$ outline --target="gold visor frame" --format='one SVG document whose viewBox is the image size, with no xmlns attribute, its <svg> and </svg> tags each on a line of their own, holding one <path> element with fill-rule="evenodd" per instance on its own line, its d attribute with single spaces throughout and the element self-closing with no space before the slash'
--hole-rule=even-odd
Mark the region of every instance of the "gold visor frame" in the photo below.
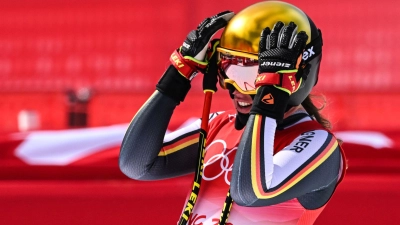
<svg viewBox="0 0 400 225">
<path fill-rule="evenodd" d="M 234 80 L 230 79 L 224 79 L 223 82 L 224 82 L 224 86 L 220 85 L 225 89 L 227 89 L 226 84 L 226 83 L 230 84 L 235 87 L 235 89 L 239 92 L 243 94 L 254 95 L 255 95 L 257 91 L 256 89 L 247 91 L 241 89 Z"/>
</svg>

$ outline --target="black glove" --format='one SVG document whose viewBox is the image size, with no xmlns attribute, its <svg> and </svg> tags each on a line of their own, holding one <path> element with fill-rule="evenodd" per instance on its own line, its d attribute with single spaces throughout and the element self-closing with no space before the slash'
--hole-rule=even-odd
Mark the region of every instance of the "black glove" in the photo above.
<svg viewBox="0 0 400 225">
<path fill-rule="evenodd" d="M 229 20 L 233 17 L 234 13 L 230 11 L 224 11 L 212 17 L 207 18 L 200 23 L 196 30 L 192 30 L 187 36 L 181 47 L 173 52 L 170 58 L 171 64 L 157 84 L 157 90 L 169 96 L 177 101 L 177 105 L 181 101 L 183 101 L 190 88 L 190 80 L 194 78 L 197 73 L 206 69 L 208 63 L 206 58 L 206 54 L 210 41 L 215 33 L 226 26 Z"/>
<path fill-rule="evenodd" d="M 308 36 L 304 31 L 297 32 L 297 25 L 291 22 L 286 26 L 280 21 L 274 25 L 272 31 L 267 27 L 262 31 L 259 46 L 259 69 L 255 84 L 257 89 L 257 93 L 254 99 L 252 108 L 250 114 L 261 114 L 276 119 L 278 123 L 282 120 L 291 94 L 297 91 L 301 84 L 302 78 L 298 75 L 296 76 L 302 58 L 301 57 L 305 47 Z"/>
<path fill-rule="evenodd" d="M 213 92 L 214 94 L 217 90 L 218 74 L 218 52 L 217 54 L 216 49 L 219 45 L 220 41 L 219 39 L 215 39 L 211 41 L 210 46 L 207 51 L 206 57 L 208 62 L 208 66 L 204 72 L 203 83 L 203 88 L 204 92 L 209 91 Z"/>
<path fill-rule="evenodd" d="M 210 42 L 215 33 L 226 26 L 229 20 L 233 17 L 234 13 L 230 11 L 224 11 L 212 17 L 206 19 L 200 23 L 196 30 L 192 30 L 188 35 L 185 40 L 180 49 L 180 55 L 185 59 L 183 60 L 196 74 L 197 70 L 203 71 L 207 65 L 206 52 Z M 184 73 L 186 71 L 172 60 L 173 63 L 178 70 L 185 76 L 189 79 L 191 79 L 193 75 L 193 72 L 189 70 L 189 73 Z M 174 56 L 174 53 L 171 55 Z"/>
</svg>

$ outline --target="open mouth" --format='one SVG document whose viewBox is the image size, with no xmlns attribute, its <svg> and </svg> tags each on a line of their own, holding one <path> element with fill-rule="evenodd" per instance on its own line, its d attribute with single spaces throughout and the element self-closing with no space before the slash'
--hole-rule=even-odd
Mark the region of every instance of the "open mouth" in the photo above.
<svg viewBox="0 0 400 225">
<path fill-rule="evenodd" d="M 239 102 L 238 100 L 238 106 L 242 108 L 246 108 L 252 105 L 251 103 L 243 102 Z"/>
<path fill-rule="evenodd" d="M 240 113 L 244 113 L 245 114 L 249 113 L 252 105 L 252 103 L 245 102 L 239 101 L 237 101 L 237 109 Z"/>
</svg>

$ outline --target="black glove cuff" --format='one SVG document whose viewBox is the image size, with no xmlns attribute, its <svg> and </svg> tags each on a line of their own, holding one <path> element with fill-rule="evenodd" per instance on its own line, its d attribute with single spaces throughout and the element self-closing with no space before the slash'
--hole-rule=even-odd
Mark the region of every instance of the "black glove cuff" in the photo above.
<svg viewBox="0 0 400 225">
<path fill-rule="evenodd" d="M 277 123 L 282 122 L 287 106 L 289 99 L 289 94 L 283 91 L 271 86 L 261 86 L 257 91 L 257 93 L 254 98 L 252 107 L 249 114 L 261 114 L 261 115 L 276 119 Z"/>
<path fill-rule="evenodd" d="M 162 93 L 170 97 L 176 101 L 178 105 L 184 100 L 187 94 L 191 87 L 190 81 L 186 78 L 180 74 L 174 66 L 170 65 L 164 74 L 161 78 L 156 86 L 156 89 Z"/>
</svg>

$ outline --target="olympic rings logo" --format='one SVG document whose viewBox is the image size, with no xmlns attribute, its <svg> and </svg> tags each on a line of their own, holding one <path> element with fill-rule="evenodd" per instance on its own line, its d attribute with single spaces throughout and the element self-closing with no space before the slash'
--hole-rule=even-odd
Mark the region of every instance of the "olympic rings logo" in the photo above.
<svg viewBox="0 0 400 225">
<path fill-rule="evenodd" d="M 204 164 L 203 175 L 203 179 L 209 181 L 214 180 L 223 175 L 226 183 L 230 186 L 230 182 L 228 178 L 228 173 L 232 171 L 233 163 L 233 159 L 231 163 L 230 160 L 228 156 L 229 155 L 234 151 L 236 151 L 237 147 L 235 147 L 227 151 L 226 142 L 223 140 L 216 140 L 211 143 L 210 143 L 206 149 L 206 151 L 213 145 L 217 143 L 221 143 L 223 147 L 223 151 L 221 153 L 214 155 L 207 160 Z M 218 160 L 221 170 L 219 173 L 215 175 L 210 177 L 206 176 L 206 168 L 211 165 L 218 162 Z"/>
</svg>

